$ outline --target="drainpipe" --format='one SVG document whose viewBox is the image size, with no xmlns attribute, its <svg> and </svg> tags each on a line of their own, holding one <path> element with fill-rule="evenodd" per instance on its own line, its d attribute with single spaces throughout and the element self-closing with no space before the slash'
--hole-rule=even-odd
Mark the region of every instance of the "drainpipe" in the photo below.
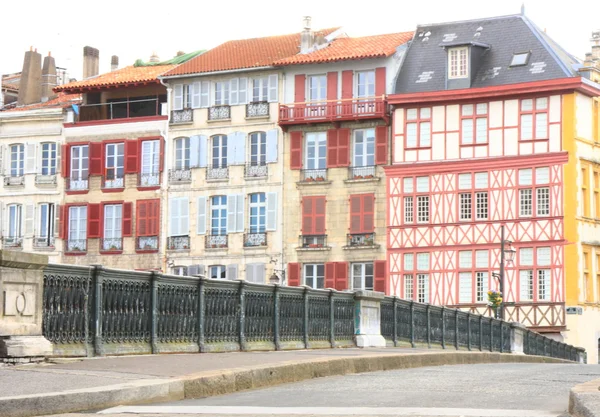
<svg viewBox="0 0 600 417">
<path fill-rule="evenodd" d="M 161 245 L 164 255 L 161 260 L 163 273 L 170 273 L 167 270 L 167 265 L 166 246 L 168 230 L 168 220 L 169 216 L 168 209 L 168 169 L 167 162 L 170 158 L 167 157 L 170 153 L 169 129 L 171 116 L 171 98 L 172 88 L 159 77 L 158 80 L 167 90 L 167 125 L 165 131 L 161 131 L 160 133 L 165 143 L 164 145 L 163 164 L 163 176 L 160 189 L 161 193 L 164 197 L 164 205 L 162 195 L 161 197 L 161 205 L 163 208 L 164 215 L 161 215 L 161 229 L 164 231 L 161 235 Z"/>
<path fill-rule="evenodd" d="M 284 180 L 285 164 L 284 160 L 285 140 L 284 133 L 277 123 L 278 126 L 282 132 L 281 155 L 280 161 L 281 173 L 281 198 L 278 200 L 281 201 L 280 220 L 280 235 L 281 243 L 280 247 L 281 253 L 281 261 L 282 279 L 280 285 L 287 285 L 287 274 L 285 258 L 284 243 L 284 212 L 283 208 L 285 187 L 284 186 Z M 286 83 L 286 76 L 285 71 L 282 71 L 282 84 L 283 84 L 281 97 L 278 96 L 280 104 L 285 99 Z M 277 114 L 277 122 L 279 119 L 279 111 Z"/>
</svg>

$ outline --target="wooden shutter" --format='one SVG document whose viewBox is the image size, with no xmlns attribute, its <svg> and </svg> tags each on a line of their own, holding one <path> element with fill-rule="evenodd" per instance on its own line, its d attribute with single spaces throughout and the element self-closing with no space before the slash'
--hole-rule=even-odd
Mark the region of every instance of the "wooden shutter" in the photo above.
<svg viewBox="0 0 600 417">
<path fill-rule="evenodd" d="M 125 173 L 133 174 L 138 172 L 138 159 L 140 144 L 140 142 L 136 140 L 130 140 L 125 142 Z"/>
<path fill-rule="evenodd" d="M 306 75 L 304 74 L 297 74 L 295 77 L 294 103 L 303 103 L 306 101 L 305 98 L 305 93 Z"/>
<path fill-rule="evenodd" d="M 325 224 L 326 204 L 326 200 L 324 196 L 314 197 L 314 231 L 316 235 L 321 235 L 325 234 L 326 229 Z"/>
<path fill-rule="evenodd" d="M 87 228 L 88 238 L 99 238 L 101 233 L 100 226 L 100 219 L 101 215 L 100 204 L 87 204 L 88 227 Z"/>
<path fill-rule="evenodd" d="M 272 74 L 268 76 L 268 101 L 271 102 L 277 102 L 278 100 L 278 85 L 279 87 L 278 78 L 278 74 Z"/>
<path fill-rule="evenodd" d="M 55 204 L 54 207 L 54 220 L 53 218 L 54 224 L 54 236 L 56 237 L 60 237 L 60 227 L 61 229 L 60 219 L 62 207 L 60 204 Z M 1 204 L 0 206 L 0 213 L 1 211 Z"/>
<path fill-rule="evenodd" d="M 123 206 L 122 233 L 123 237 L 128 237 L 132 236 L 132 223 L 133 207 L 132 202 L 124 202 Z"/>
<path fill-rule="evenodd" d="M 173 110 L 179 110 L 183 109 L 183 84 L 176 84 L 175 86 L 174 84 L 173 97 Z"/>
<path fill-rule="evenodd" d="M 277 162 L 278 154 L 278 129 L 271 129 L 266 132 L 266 147 L 267 145 L 266 154 L 266 162 L 268 163 L 273 162 Z"/>
<path fill-rule="evenodd" d="M 309 235 L 314 234 L 314 223 L 313 216 L 314 208 L 314 203 L 313 201 L 314 197 L 306 196 L 302 198 L 302 235 Z"/>
<path fill-rule="evenodd" d="M 266 192 L 266 231 L 275 231 L 277 228 L 277 223 L 278 201 L 278 196 L 277 192 Z"/>
<path fill-rule="evenodd" d="M 169 225 L 168 236 L 178 236 L 180 233 L 180 229 L 179 225 L 180 221 L 180 209 L 179 198 L 169 198 Z"/>
<path fill-rule="evenodd" d="M 288 286 L 300 286 L 301 284 L 301 264 L 299 263 L 288 263 L 287 278 L 287 282 Z"/>
<path fill-rule="evenodd" d="M 325 264 L 325 282 L 324 287 L 333 289 L 335 286 L 335 271 L 336 263 L 334 262 L 328 262 L 326 263 Z"/>
<path fill-rule="evenodd" d="M 338 140 L 337 159 L 337 163 L 338 167 L 349 166 L 350 162 L 350 129 L 344 128 L 338 129 L 337 140 Z"/>
<path fill-rule="evenodd" d="M 200 82 L 194 82 L 192 85 L 192 102 L 191 107 L 195 109 L 200 107 Z"/>
<path fill-rule="evenodd" d="M 237 217 L 236 206 L 237 200 L 236 195 L 227 195 L 227 208 L 226 233 L 232 233 L 236 232 L 236 221 Z"/>
<path fill-rule="evenodd" d="M 160 199 L 157 199 L 148 201 L 148 212 L 147 216 L 148 220 L 147 227 L 148 225 L 148 236 L 159 236 L 160 224 Z"/>
<path fill-rule="evenodd" d="M 25 224 L 24 235 L 29 237 L 34 235 L 34 226 L 35 212 L 35 208 L 34 204 L 26 204 L 25 207 Z"/>
<path fill-rule="evenodd" d="M 89 175 L 102 175 L 103 171 L 102 157 L 103 151 L 103 143 L 99 142 L 90 143 L 89 148 Z"/>
<path fill-rule="evenodd" d="M 374 290 L 380 292 L 385 292 L 386 282 L 386 261 L 374 261 Z"/>
<path fill-rule="evenodd" d="M 61 239 L 66 239 L 66 232 L 65 225 L 68 224 L 67 219 L 67 214 L 68 206 L 64 205 L 60 205 L 59 208 L 59 224 L 58 237 Z"/>
<path fill-rule="evenodd" d="M 238 265 L 236 264 L 231 264 L 226 266 L 226 278 L 229 280 L 234 280 L 238 279 Z"/>
<path fill-rule="evenodd" d="M 290 133 L 290 169 L 302 169 L 302 156 L 303 134 L 301 131 L 294 131 Z"/>
<path fill-rule="evenodd" d="M 388 157 L 387 155 L 388 143 L 388 126 L 378 126 L 375 130 L 376 147 L 375 154 L 376 165 L 386 165 Z"/>
<path fill-rule="evenodd" d="M 199 196 L 197 202 L 197 234 L 201 235 L 202 234 L 206 234 L 206 220 L 207 196 Z"/>
<path fill-rule="evenodd" d="M 327 132 L 327 167 L 330 168 L 337 167 L 338 155 L 338 133 L 337 129 L 328 129 Z"/>
<path fill-rule="evenodd" d="M 149 214 L 148 210 L 149 202 L 148 200 L 138 200 L 136 206 L 136 232 L 137 236 L 148 236 L 148 220 Z"/>
<path fill-rule="evenodd" d="M 162 137 L 160 138 L 159 139 L 159 146 L 160 150 L 159 157 L 159 170 L 161 173 L 164 169 L 164 151 L 165 141 Z"/>
<path fill-rule="evenodd" d="M 239 79 L 238 104 L 246 104 L 248 100 L 247 99 L 248 78 L 244 77 L 243 77 Z"/>
<path fill-rule="evenodd" d="M 374 194 L 366 194 L 362 196 L 362 233 L 372 233 L 374 230 Z"/>
<path fill-rule="evenodd" d="M 336 262 L 335 269 L 335 279 L 334 288 L 339 291 L 343 291 L 348 289 L 348 262 Z"/>
<path fill-rule="evenodd" d="M 327 100 L 336 100 L 338 97 L 338 73 L 337 71 L 335 72 L 331 72 L 327 73 Z"/>
<path fill-rule="evenodd" d="M 61 169 L 62 175 L 64 178 L 68 178 L 70 175 L 70 146 L 65 144 L 61 145 L 62 149 Z"/>
<path fill-rule="evenodd" d="M 350 233 L 355 234 L 362 232 L 362 195 L 350 195 Z"/>
<path fill-rule="evenodd" d="M 385 95 L 386 87 L 386 68 L 384 67 L 380 67 L 375 69 L 375 95 L 378 97 Z"/>
<path fill-rule="evenodd" d="M 351 70 L 345 70 L 347 71 L 342 71 L 342 99 L 351 99 L 353 96 L 353 71 Z"/>
</svg>

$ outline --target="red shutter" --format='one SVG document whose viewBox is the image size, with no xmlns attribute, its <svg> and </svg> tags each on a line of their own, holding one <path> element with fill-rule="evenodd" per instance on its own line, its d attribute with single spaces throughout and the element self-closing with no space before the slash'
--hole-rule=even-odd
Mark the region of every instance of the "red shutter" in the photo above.
<svg viewBox="0 0 600 417">
<path fill-rule="evenodd" d="M 136 234 L 139 238 L 139 236 L 148 236 L 148 208 L 150 201 L 144 200 L 138 200 L 136 204 Z"/>
<path fill-rule="evenodd" d="M 290 169 L 302 169 L 302 145 L 303 139 L 301 131 L 295 131 L 290 133 Z"/>
<path fill-rule="evenodd" d="M 62 176 L 67 179 L 70 175 L 70 146 L 65 144 L 66 145 L 61 145 L 61 170 Z"/>
<path fill-rule="evenodd" d="M 342 291 L 348 289 L 348 262 L 337 262 L 335 266 L 335 290 Z"/>
<path fill-rule="evenodd" d="M 347 70 L 342 72 L 342 99 L 351 99 L 353 96 L 353 71 L 351 70 Z"/>
<path fill-rule="evenodd" d="M 305 93 L 306 75 L 304 74 L 297 74 L 295 77 L 294 103 L 303 103 L 306 101 L 305 98 Z"/>
<path fill-rule="evenodd" d="M 380 67 L 375 69 L 375 95 L 378 97 L 385 95 L 386 85 L 386 68 L 384 67 Z"/>
<path fill-rule="evenodd" d="M 314 221 L 313 217 L 314 209 L 314 197 L 306 196 L 302 198 L 302 235 L 310 235 L 315 233 L 314 228 Z"/>
<path fill-rule="evenodd" d="M 362 233 L 372 233 L 374 230 L 374 194 L 366 194 L 362 196 Z"/>
<path fill-rule="evenodd" d="M 338 130 L 338 140 L 337 159 L 338 157 L 337 166 L 348 166 L 350 163 L 350 154 L 349 150 L 350 136 L 350 129 L 344 128 Z"/>
<path fill-rule="evenodd" d="M 164 151 L 165 141 L 162 137 L 158 140 L 160 141 L 159 147 L 160 151 L 159 158 L 159 170 L 161 173 L 164 169 Z M 141 152 L 140 150 L 140 154 L 141 156 Z"/>
<path fill-rule="evenodd" d="M 326 230 L 325 224 L 326 206 L 326 201 L 325 196 L 317 196 L 313 198 L 314 205 L 313 209 L 314 215 L 314 235 L 324 235 Z"/>
<path fill-rule="evenodd" d="M 99 142 L 95 143 L 90 143 L 89 148 L 89 162 L 90 160 L 89 169 L 89 175 L 103 175 L 102 153 L 103 155 L 103 143 Z"/>
<path fill-rule="evenodd" d="M 379 126 L 375 128 L 376 143 L 375 160 L 377 165 L 386 165 L 388 157 L 387 155 L 388 143 L 388 126 Z"/>
<path fill-rule="evenodd" d="M 132 236 L 132 217 L 133 207 L 132 202 L 125 202 L 123 205 L 123 213 L 122 236 L 127 237 Z"/>
<path fill-rule="evenodd" d="M 385 292 L 386 281 L 385 276 L 386 278 L 386 261 L 374 261 L 374 290 L 380 292 Z"/>
<path fill-rule="evenodd" d="M 138 151 L 140 146 L 140 142 L 136 140 L 130 140 L 125 142 L 125 173 L 129 173 L 129 174 L 138 172 Z"/>
<path fill-rule="evenodd" d="M 66 227 L 65 227 L 68 223 L 67 219 L 68 207 L 65 205 L 60 205 L 59 210 L 59 228 L 58 233 L 59 233 L 58 237 L 61 239 L 65 239 L 67 238 Z"/>
<path fill-rule="evenodd" d="M 100 204 L 88 204 L 87 207 L 88 223 L 87 238 L 96 238 L 100 237 Z"/>
<path fill-rule="evenodd" d="M 337 129 L 329 129 L 327 132 L 327 167 L 330 168 L 337 167 L 338 161 L 338 154 L 337 150 L 338 144 L 338 134 Z"/>
<path fill-rule="evenodd" d="M 149 220 L 148 225 L 148 236 L 159 236 L 160 224 L 160 199 L 157 199 L 150 202 L 149 206 L 148 215 Z"/>
<path fill-rule="evenodd" d="M 328 262 L 326 263 L 325 264 L 325 288 L 335 288 L 335 273 L 336 263 L 334 262 Z"/>
<path fill-rule="evenodd" d="M 301 268 L 301 264 L 299 263 L 288 263 L 288 270 L 287 272 L 288 278 L 287 280 L 288 286 L 300 286 Z"/>
<path fill-rule="evenodd" d="M 361 233 L 362 231 L 361 223 L 362 205 L 361 203 L 362 197 L 361 195 L 351 195 L 350 198 L 350 234 Z"/>
<path fill-rule="evenodd" d="M 338 72 L 331 72 L 327 73 L 327 100 L 337 100 L 338 96 Z"/>
</svg>

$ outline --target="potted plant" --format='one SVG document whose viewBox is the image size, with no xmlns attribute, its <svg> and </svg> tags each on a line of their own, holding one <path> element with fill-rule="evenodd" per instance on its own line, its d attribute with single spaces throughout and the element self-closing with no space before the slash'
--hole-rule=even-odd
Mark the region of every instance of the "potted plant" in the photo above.
<svg viewBox="0 0 600 417">
<path fill-rule="evenodd" d="M 355 174 L 354 177 L 354 179 L 363 179 L 363 176 L 358 174 Z"/>
<path fill-rule="evenodd" d="M 365 176 L 365 178 L 370 179 L 374 178 L 374 176 L 375 175 L 369 174 Z"/>
<path fill-rule="evenodd" d="M 488 298 L 488 304 L 493 310 L 495 314 L 495 317 L 498 318 L 498 309 L 502 303 L 503 300 L 501 292 L 495 290 L 491 290 L 487 292 Z"/>
<path fill-rule="evenodd" d="M 320 181 L 318 182 L 324 181 L 324 178 L 322 176 L 318 176 L 316 179 L 316 181 Z"/>
</svg>

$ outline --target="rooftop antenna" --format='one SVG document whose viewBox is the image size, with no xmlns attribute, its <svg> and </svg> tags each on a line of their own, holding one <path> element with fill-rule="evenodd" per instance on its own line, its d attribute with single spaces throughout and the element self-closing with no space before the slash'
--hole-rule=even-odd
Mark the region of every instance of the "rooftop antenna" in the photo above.
<svg viewBox="0 0 600 417">
<path fill-rule="evenodd" d="M 525 16 L 525 6 L 524 1 L 521 6 L 521 15 L 524 16 Z"/>
</svg>

